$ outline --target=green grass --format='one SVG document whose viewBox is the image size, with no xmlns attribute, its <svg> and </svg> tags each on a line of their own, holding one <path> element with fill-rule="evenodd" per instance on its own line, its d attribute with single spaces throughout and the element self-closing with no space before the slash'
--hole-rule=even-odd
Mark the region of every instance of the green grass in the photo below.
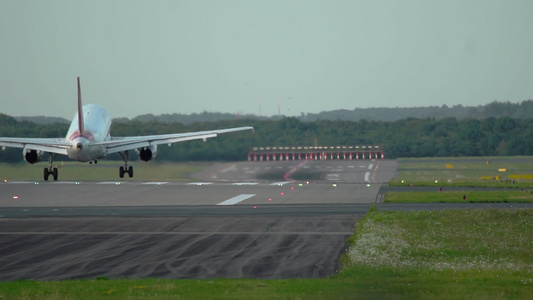
<svg viewBox="0 0 533 300">
<path fill-rule="evenodd" d="M 533 299 L 533 240 L 531 228 L 533 228 L 533 210 L 518 209 L 508 210 L 482 209 L 466 210 L 395 212 L 382 212 L 374 209 L 357 223 L 355 235 L 349 239 L 350 248 L 342 258 L 343 268 L 337 275 L 322 279 L 298 279 L 276 280 L 241 279 L 172 280 L 162 279 L 107 280 L 103 279 L 38 282 L 30 281 L 0 282 L 0 299 L 251 299 Z"/>
<path fill-rule="evenodd" d="M 389 183 L 389 185 L 408 185 L 412 184 L 418 186 L 438 185 L 453 186 L 508 187 L 533 188 L 533 180 L 529 179 L 513 180 L 509 175 L 529 175 L 533 174 L 533 157 L 528 157 L 519 156 L 515 157 L 484 157 L 444 158 L 408 158 L 398 159 L 398 176 Z M 499 176 L 500 179 L 483 179 L 483 177 L 496 178 Z"/>
<path fill-rule="evenodd" d="M 522 298 L 526 299 L 533 296 L 533 238 L 532 234 L 533 222 L 533 210 L 518 209 L 508 210 L 486 209 L 396 212 L 371 212 L 357 224 L 355 234 L 349 241 L 351 246 L 343 260 L 347 268 L 338 276 L 345 276 L 370 270 L 371 274 L 381 274 L 392 286 L 379 288 L 389 295 L 406 295 L 399 298 L 454 298 L 477 298 L 481 299 Z"/>
<path fill-rule="evenodd" d="M 139 161 L 129 164 L 134 166 L 134 177 L 130 179 L 127 174 L 122 180 L 159 181 L 193 181 L 191 174 L 201 170 L 211 163 L 188 163 L 146 162 Z M 64 181 L 74 180 L 79 181 L 90 180 L 119 180 L 119 167 L 124 164 L 119 161 L 100 161 L 97 165 L 92 164 L 75 162 L 58 162 L 54 164 L 59 170 L 59 180 Z M 39 181 L 43 180 L 43 169 L 49 164 L 44 162 L 40 162 L 32 165 L 26 163 L 14 164 L 0 164 L 0 180 L 32 180 Z"/>
<path fill-rule="evenodd" d="M 398 176 L 388 183 L 392 186 L 431 186 L 435 188 L 435 192 L 390 192 L 385 195 L 385 202 L 440 202 L 445 203 L 454 202 L 458 203 L 467 202 L 492 203 L 505 202 L 533 202 L 533 179 L 512 179 L 509 175 L 522 175 L 533 174 L 533 157 L 518 157 L 474 157 L 452 158 L 410 158 L 398 159 Z M 469 191 L 467 187 L 513 188 L 513 190 L 487 191 Z M 464 187 L 464 191 L 447 191 L 446 187 Z M 443 187 L 443 192 L 439 192 L 439 187 Z M 466 195 L 466 201 L 462 198 Z"/>
<path fill-rule="evenodd" d="M 356 234 L 349 240 L 353 247 L 348 251 L 349 264 L 421 269 L 432 271 L 497 271 L 501 270 L 516 271 L 524 270 L 532 273 L 533 259 L 533 238 L 532 234 L 533 222 L 533 209 L 469 209 L 465 210 L 395 212 L 377 212 L 368 214 L 356 228 Z"/>
<path fill-rule="evenodd" d="M 529 203 L 533 202 L 533 190 L 512 190 L 490 191 L 471 191 L 467 190 L 461 191 L 446 191 L 446 188 L 441 192 L 436 187 L 434 192 L 387 192 L 385 195 L 384 202 L 419 203 L 509 203 L 513 203 L 524 202 Z M 466 199 L 462 199 L 464 195 Z"/>
</svg>

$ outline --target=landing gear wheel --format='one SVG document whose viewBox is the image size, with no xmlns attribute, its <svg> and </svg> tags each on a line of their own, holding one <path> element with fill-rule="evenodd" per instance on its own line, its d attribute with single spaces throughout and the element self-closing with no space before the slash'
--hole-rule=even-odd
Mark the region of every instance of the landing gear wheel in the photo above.
<svg viewBox="0 0 533 300">
<path fill-rule="evenodd" d="M 43 173 L 44 181 L 48 181 L 50 175 L 52 175 L 54 181 L 57 181 L 58 177 L 58 169 L 57 167 L 53 167 L 53 160 L 56 155 L 57 154 L 49 153 L 48 154 L 49 166 L 48 168 L 44 168 Z"/>
<path fill-rule="evenodd" d="M 133 167 L 131 166 L 128 167 L 128 163 L 129 153 L 128 151 L 123 151 L 125 152 L 119 152 L 120 156 L 123 158 L 124 162 L 124 167 L 121 166 L 119 169 L 119 174 L 120 178 L 124 178 L 124 174 L 128 174 L 131 179 L 133 176 Z"/>
<path fill-rule="evenodd" d="M 59 168 L 55 167 L 54 166 L 52 174 L 53 176 L 54 181 L 57 181 L 58 177 L 58 169 Z"/>
</svg>

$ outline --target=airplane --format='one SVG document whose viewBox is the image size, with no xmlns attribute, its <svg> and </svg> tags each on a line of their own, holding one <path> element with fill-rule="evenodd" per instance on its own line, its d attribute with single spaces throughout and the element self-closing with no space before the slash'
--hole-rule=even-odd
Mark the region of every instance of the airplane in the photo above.
<svg viewBox="0 0 533 300">
<path fill-rule="evenodd" d="M 5 149 L 4 147 L 23 148 L 23 156 L 26 161 L 31 164 L 39 162 L 47 151 L 49 166 L 43 170 L 44 180 L 47 181 L 51 175 L 55 182 L 58 178 L 58 168 L 53 166 L 53 160 L 58 155 L 65 155 L 74 161 L 96 163 L 97 160 L 113 153 L 119 153 L 124 162 L 124 166 L 119 167 L 119 177 L 123 179 L 125 174 L 133 178 L 133 166 L 128 166 L 129 150 L 135 150 L 141 160 L 148 161 L 155 157 L 157 152 L 157 145 L 166 144 L 170 145 L 174 143 L 201 139 L 205 141 L 209 138 L 215 137 L 219 134 L 254 129 L 250 126 L 203 131 L 144 136 L 118 137 L 111 137 L 110 130 L 112 121 L 109 113 L 101 106 L 97 104 L 82 105 L 81 96 L 80 78 L 77 76 L 78 107 L 65 138 L 30 138 L 0 137 L 0 146 Z"/>
</svg>

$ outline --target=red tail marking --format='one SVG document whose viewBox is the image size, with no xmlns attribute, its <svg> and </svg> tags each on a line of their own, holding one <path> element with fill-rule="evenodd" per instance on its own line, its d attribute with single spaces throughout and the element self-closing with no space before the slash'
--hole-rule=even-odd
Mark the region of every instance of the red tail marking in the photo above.
<svg viewBox="0 0 533 300">
<path fill-rule="evenodd" d="M 78 97 L 78 129 L 81 135 L 84 131 L 84 124 L 82 107 L 81 94 L 80 79 L 81 78 L 77 77 L 77 81 Z"/>
</svg>

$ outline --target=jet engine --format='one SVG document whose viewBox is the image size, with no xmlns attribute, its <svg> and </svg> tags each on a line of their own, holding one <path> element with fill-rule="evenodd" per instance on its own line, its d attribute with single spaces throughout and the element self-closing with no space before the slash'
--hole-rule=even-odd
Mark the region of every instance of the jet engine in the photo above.
<svg viewBox="0 0 533 300">
<path fill-rule="evenodd" d="M 44 152 L 35 150 L 27 149 L 24 148 L 23 152 L 23 156 L 26 161 L 31 164 L 33 164 L 39 162 L 42 158 L 44 154 Z"/>
<path fill-rule="evenodd" d="M 157 152 L 157 145 L 152 145 L 152 146 L 135 149 L 138 155 L 139 158 L 144 161 L 148 161 L 155 157 Z"/>
</svg>

